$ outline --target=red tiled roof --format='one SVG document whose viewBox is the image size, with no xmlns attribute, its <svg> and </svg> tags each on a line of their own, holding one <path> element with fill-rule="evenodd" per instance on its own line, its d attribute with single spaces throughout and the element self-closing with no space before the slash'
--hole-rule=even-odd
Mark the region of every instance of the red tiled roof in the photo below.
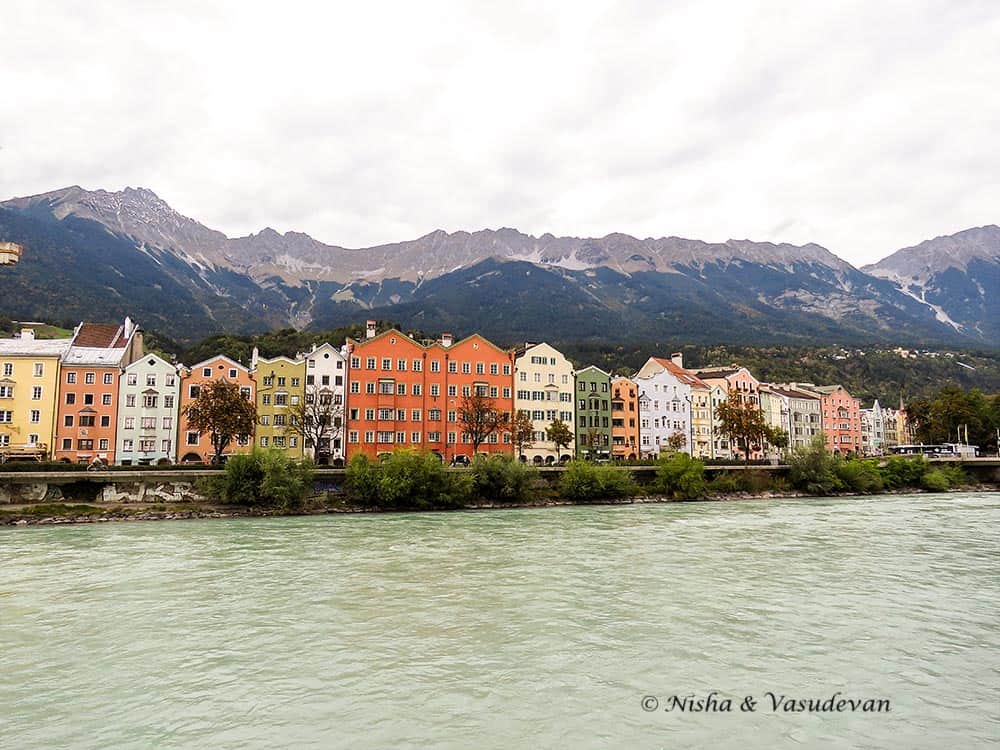
<svg viewBox="0 0 1000 750">
<path fill-rule="evenodd" d="M 675 364 L 672 360 L 658 357 L 653 357 L 654 360 L 677 378 L 683 383 L 691 386 L 709 389 L 708 385 L 693 373 Z"/>
<path fill-rule="evenodd" d="M 99 348 L 120 347 L 124 345 L 122 325 L 90 323 L 83 322 L 80 326 L 79 330 L 73 342 L 73 346 Z"/>
</svg>

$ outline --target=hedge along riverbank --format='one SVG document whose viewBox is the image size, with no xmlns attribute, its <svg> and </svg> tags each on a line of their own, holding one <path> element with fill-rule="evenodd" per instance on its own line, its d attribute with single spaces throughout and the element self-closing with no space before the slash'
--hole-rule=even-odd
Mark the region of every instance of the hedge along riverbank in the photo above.
<svg viewBox="0 0 1000 750">
<path fill-rule="evenodd" d="M 377 462 L 358 455 L 347 464 L 345 502 L 363 509 L 394 510 L 424 510 L 458 508 L 489 504 L 543 504 L 547 502 L 586 503 L 655 495 L 677 500 L 708 499 L 743 494 L 804 493 L 809 495 L 864 494 L 911 489 L 935 492 L 975 484 L 959 467 L 934 467 L 921 457 L 891 457 L 887 459 L 843 459 L 828 453 L 820 440 L 789 455 L 787 473 L 750 469 L 738 472 L 715 472 L 710 480 L 703 462 L 680 453 L 660 458 L 654 478 L 641 483 L 629 468 L 572 460 L 554 482 L 543 478 L 537 469 L 504 456 L 475 459 L 468 470 L 449 471 L 431 454 L 400 450 Z"/>
</svg>

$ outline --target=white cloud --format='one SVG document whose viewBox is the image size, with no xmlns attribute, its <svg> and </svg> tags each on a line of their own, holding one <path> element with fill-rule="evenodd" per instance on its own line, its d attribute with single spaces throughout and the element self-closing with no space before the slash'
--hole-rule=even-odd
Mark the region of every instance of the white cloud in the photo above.
<svg viewBox="0 0 1000 750">
<path fill-rule="evenodd" d="M 328 243 L 358 246 L 409 239 L 431 230 L 511 226 L 533 233 L 597 235 L 619 230 L 639 236 L 681 235 L 715 241 L 731 237 L 822 244 L 858 265 L 923 239 L 998 220 L 1000 155 L 994 140 L 1000 129 L 1000 7 L 994 2 L 599 2 L 553 3 L 391 2 L 315 4 L 298 2 L 46 3 L 6 0 L 0 62 L 5 96 L 0 100 L 0 197 L 31 194 L 77 183 L 89 188 L 151 187 L 179 210 L 233 236 L 272 227 L 305 231 Z"/>
</svg>

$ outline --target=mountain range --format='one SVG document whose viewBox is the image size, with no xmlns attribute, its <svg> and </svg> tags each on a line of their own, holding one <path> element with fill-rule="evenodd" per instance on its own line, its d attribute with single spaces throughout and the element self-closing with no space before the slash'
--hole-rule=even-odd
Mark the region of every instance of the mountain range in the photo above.
<svg viewBox="0 0 1000 750">
<path fill-rule="evenodd" d="M 1000 341 L 1000 228 L 994 225 L 970 229 L 896 251 L 878 263 L 858 269 L 821 246 L 729 240 L 720 244 L 673 237 L 639 239 L 620 233 L 598 238 L 531 236 L 510 228 L 450 233 L 439 230 L 410 241 L 359 249 L 328 245 L 300 232 L 281 233 L 269 228 L 245 237 L 231 238 L 173 210 L 151 190 L 90 191 L 76 187 L 0 202 L 0 240 L 20 243 L 26 250 L 19 264 L 0 268 L 0 314 L 22 319 L 117 319 L 129 313 L 151 330 L 185 341 L 220 332 L 247 333 L 289 326 L 322 330 L 374 317 L 432 333 L 448 330 L 460 335 L 475 330 L 506 344 L 527 340 L 684 341 L 695 343 L 844 343 L 889 342 L 907 345 L 939 344 L 996 347 Z"/>
</svg>

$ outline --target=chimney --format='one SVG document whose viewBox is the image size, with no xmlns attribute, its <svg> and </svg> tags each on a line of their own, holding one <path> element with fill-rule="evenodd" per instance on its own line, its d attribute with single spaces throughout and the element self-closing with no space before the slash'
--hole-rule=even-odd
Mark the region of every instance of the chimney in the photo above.
<svg viewBox="0 0 1000 750">
<path fill-rule="evenodd" d="M 259 358 L 259 350 L 256 346 L 252 348 L 251 359 L 251 367 L 250 369 L 255 371 L 257 367 Z"/>
<path fill-rule="evenodd" d="M 680 352 L 675 352 L 671 354 L 671 359 L 672 363 L 679 367 L 683 368 L 683 354 Z"/>
<path fill-rule="evenodd" d="M 20 334 L 20 339 L 23 341 L 33 341 L 35 338 L 35 331 L 31 328 L 22 328 Z"/>
<path fill-rule="evenodd" d="M 368 320 L 366 323 L 366 339 L 370 339 L 375 337 L 376 333 L 376 328 L 377 324 L 375 320 Z"/>
<path fill-rule="evenodd" d="M 440 342 L 443 347 L 447 348 L 451 346 L 453 342 L 453 337 L 451 333 L 443 333 L 441 336 Z"/>
</svg>

